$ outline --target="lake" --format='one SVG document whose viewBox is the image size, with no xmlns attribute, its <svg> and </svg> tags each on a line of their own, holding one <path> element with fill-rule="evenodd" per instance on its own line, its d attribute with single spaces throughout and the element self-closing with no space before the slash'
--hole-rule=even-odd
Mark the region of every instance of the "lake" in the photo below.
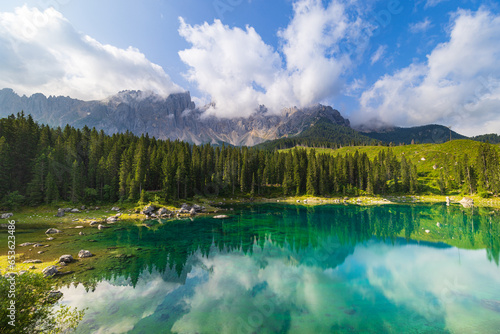
<svg viewBox="0 0 500 334">
<path fill-rule="evenodd" d="M 65 277 L 62 304 L 88 309 L 76 333 L 459 333 L 500 333 L 500 229 L 499 214 L 487 209 L 467 209 L 457 206 L 391 205 L 377 206 L 334 205 L 310 207 L 275 203 L 234 206 L 229 219 L 219 220 L 208 217 L 168 221 L 149 221 L 149 226 L 141 226 L 135 222 L 121 222 L 117 227 L 89 235 L 77 242 L 68 242 L 65 247 L 90 249 L 97 257 L 79 260 L 78 266 L 87 267 L 81 276 Z"/>
</svg>

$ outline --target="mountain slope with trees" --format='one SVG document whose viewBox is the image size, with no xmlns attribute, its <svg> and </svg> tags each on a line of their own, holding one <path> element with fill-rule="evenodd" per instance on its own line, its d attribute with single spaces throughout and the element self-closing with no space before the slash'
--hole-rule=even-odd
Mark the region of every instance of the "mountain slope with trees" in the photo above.
<svg viewBox="0 0 500 334">
<path fill-rule="evenodd" d="M 467 137 L 459 134 L 444 126 L 432 124 L 434 125 L 428 125 L 415 127 L 405 128 L 396 127 L 384 130 L 366 132 L 362 132 L 363 135 L 386 143 L 393 143 L 394 145 L 407 144 L 437 143 L 437 144 L 446 142 L 450 140 L 467 139 Z"/>
<path fill-rule="evenodd" d="M 227 195 L 268 195 L 273 194 L 296 195 L 341 195 L 405 193 L 416 193 L 421 190 L 418 178 L 422 168 L 415 156 L 401 153 L 402 148 L 419 152 L 421 145 L 386 147 L 348 147 L 328 152 L 295 148 L 284 152 L 242 147 L 194 145 L 179 141 L 159 140 L 143 135 L 139 137 L 128 132 L 109 136 L 100 131 L 86 127 L 80 130 L 69 126 L 55 129 L 35 123 L 31 117 L 21 114 L 0 120 L 0 189 L 4 209 L 26 204 L 35 205 L 60 201 L 92 203 L 105 203 L 130 200 L 134 201 L 147 192 L 153 192 L 165 200 L 190 198 L 194 196 Z M 454 141 L 443 145 L 455 145 L 455 155 L 447 157 L 428 177 L 438 181 L 443 191 L 457 189 L 465 193 L 484 192 L 497 195 L 500 191 L 500 174 L 498 149 L 492 145 L 470 141 Z"/>
</svg>

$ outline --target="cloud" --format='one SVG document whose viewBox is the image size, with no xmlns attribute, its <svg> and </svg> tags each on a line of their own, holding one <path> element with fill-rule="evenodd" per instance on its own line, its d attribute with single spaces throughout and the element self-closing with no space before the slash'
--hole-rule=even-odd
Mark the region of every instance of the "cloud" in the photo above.
<svg viewBox="0 0 500 334">
<path fill-rule="evenodd" d="M 85 320 L 80 326 L 83 331 L 91 329 L 93 333 L 99 334 L 108 333 L 126 333 L 132 330 L 142 320 L 157 312 L 157 308 L 163 303 L 166 296 L 183 286 L 177 282 L 168 282 L 155 268 L 150 271 L 145 271 L 141 274 L 136 285 L 132 285 L 131 280 L 118 277 L 110 281 L 99 282 L 92 291 L 87 290 L 82 284 L 66 287 L 60 289 L 64 296 L 62 304 L 72 307 L 76 307 L 80 310 L 87 309 Z"/>
<path fill-rule="evenodd" d="M 499 268 L 493 263 L 485 264 L 486 250 L 461 251 L 456 248 L 442 249 L 411 245 L 396 247 L 371 241 L 366 245 L 358 245 L 351 261 L 361 263 L 366 273 L 366 282 L 375 289 L 380 291 L 389 301 L 401 308 L 408 309 L 413 316 L 408 317 L 408 323 L 420 322 L 423 318 L 428 323 L 439 323 L 442 319 L 450 332 L 461 332 L 466 324 L 481 324 L 482 331 L 487 332 L 498 326 L 498 319 L 492 320 L 481 304 L 478 287 L 485 286 L 494 286 L 500 283 L 500 277 L 497 273 Z M 457 252 L 460 252 L 462 263 L 481 263 L 474 272 L 459 264 Z M 500 297 L 498 293 L 490 299 Z"/>
<path fill-rule="evenodd" d="M 373 65 L 379 61 L 383 56 L 386 53 L 387 47 L 386 45 L 383 46 L 381 45 L 372 56 L 371 59 L 371 64 Z"/>
<path fill-rule="evenodd" d="M 173 82 L 160 66 L 152 63 L 136 48 L 121 49 L 110 45 L 104 45 L 92 38 L 77 31 L 64 16 L 53 8 L 42 11 L 24 6 L 15 9 L 13 13 L 5 12 L 0 14 L 0 87 L 13 88 L 17 93 L 30 95 L 39 92 L 49 95 L 67 95 L 85 100 L 102 99 L 121 90 L 139 90 L 152 91 L 164 96 L 183 90 Z"/>
<path fill-rule="evenodd" d="M 444 2 L 449 0 L 427 0 L 426 4 L 425 4 L 424 8 L 434 7 L 438 5 L 439 3 Z"/>
<path fill-rule="evenodd" d="M 428 29 L 432 27 L 432 25 L 431 21 L 427 18 L 425 18 L 424 21 L 419 22 L 411 24 L 409 25 L 410 32 L 415 33 L 424 32 L 428 30 Z"/>
<path fill-rule="evenodd" d="M 500 125 L 500 58 L 500 17 L 484 9 L 475 12 L 460 10 L 455 14 L 449 33 L 449 41 L 438 45 L 427 57 L 427 62 L 417 62 L 390 75 L 383 76 L 370 88 L 361 95 L 360 102 L 361 110 L 353 115 L 353 123 L 358 124 L 364 123 L 366 119 L 376 119 L 385 123 L 401 126 L 412 126 L 433 123 L 440 123 L 446 125 L 453 125 L 455 129 L 467 135 L 489 132 L 498 132 Z"/>
<path fill-rule="evenodd" d="M 361 33 L 368 26 L 359 18 L 348 14 L 351 4 L 333 0 L 326 8 L 320 0 L 301 0 L 294 3 L 294 15 L 288 26 L 278 32 L 281 48 L 277 50 L 266 44 L 255 30 L 249 26 L 244 29 L 230 27 L 217 20 L 213 23 L 191 26 L 181 18 L 179 32 L 192 46 L 188 49 L 179 52 L 180 59 L 190 67 L 187 76 L 188 80 L 195 83 L 203 93 L 208 94 L 216 104 L 210 111 L 220 116 L 229 117 L 248 115 L 254 112 L 259 105 L 265 105 L 274 113 L 285 107 L 310 105 L 334 96 L 340 92 L 343 81 L 343 75 L 351 65 L 353 58 L 363 52 L 367 42 L 359 42 Z M 350 48 L 342 47 L 342 43 L 356 46 Z"/>
</svg>

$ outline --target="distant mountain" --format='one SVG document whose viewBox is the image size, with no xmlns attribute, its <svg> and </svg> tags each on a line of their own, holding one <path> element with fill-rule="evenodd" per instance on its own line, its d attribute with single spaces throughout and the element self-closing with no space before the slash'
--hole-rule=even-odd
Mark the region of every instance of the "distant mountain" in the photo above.
<svg viewBox="0 0 500 334">
<path fill-rule="evenodd" d="M 206 143 L 217 145 L 225 143 L 237 146 L 254 146 L 259 144 L 265 148 L 286 148 L 298 145 L 324 147 L 335 147 L 355 144 L 360 145 L 375 144 L 379 142 L 397 144 L 426 143 L 443 143 L 450 139 L 450 130 L 446 127 L 438 125 L 431 125 L 409 128 L 394 127 L 376 131 L 357 131 L 351 128 L 349 120 L 343 118 L 340 112 L 328 106 L 318 105 L 303 109 L 293 108 L 283 109 L 280 114 L 270 114 L 263 105 L 250 117 L 229 119 L 206 116 L 205 112 L 211 105 L 197 108 L 193 102 L 189 92 L 173 94 L 165 98 L 154 94 L 138 91 L 123 91 L 102 101 L 84 101 L 61 96 L 57 97 L 35 94 L 29 97 L 17 95 L 12 89 L 1 89 L 0 94 L 0 118 L 23 111 L 27 114 L 31 114 L 35 121 L 52 126 L 64 126 L 69 125 L 79 128 L 86 126 L 104 130 L 107 134 L 119 133 L 129 131 L 137 135 L 146 133 L 159 139 L 179 140 L 197 144 Z M 498 135 L 486 135 L 472 138 L 479 141 L 500 142 Z M 468 138 L 451 130 L 452 139 L 463 139 Z"/>
<path fill-rule="evenodd" d="M 267 149 L 282 149 L 291 148 L 297 146 L 335 148 L 340 146 L 359 145 L 377 145 L 379 141 L 368 137 L 349 127 L 336 124 L 328 119 L 322 117 L 318 117 L 303 131 L 301 133 L 294 136 L 273 140 L 257 145 L 258 148 Z"/>
<path fill-rule="evenodd" d="M 500 135 L 496 134 L 484 134 L 486 135 L 481 135 L 473 137 L 471 139 L 482 142 L 487 142 L 491 144 L 500 144 Z"/>
<path fill-rule="evenodd" d="M 65 97 L 47 97 L 42 94 L 35 94 L 30 97 L 20 96 L 10 89 L 2 89 L 0 93 L 0 118 L 22 111 L 32 115 L 35 121 L 53 126 L 63 127 L 67 124 L 80 128 L 86 125 L 104 131 L 109 134 L 130 131 L 135 134 L 149 133 L 149 135 L 161 139 L 180 140 L 198 144 L 203 143 L 241 145 L 253 146 L 265 141 L 298 134 L 308 127 L 315 118 L 322 117 L 342 127 L 349 127 L 349 121 L 343 118 L 337 110 L 321 105 L 303 109 L 291 108 L 285 109 L 278 115 L 270 114 L 263 106 L 251 116 L 247 118 L 224 119 L 212 116 L 204 117 L 205 108 L 197 108 L 191 99 L 189 92 L 174 94 L 166 98 L 139 91 L 124 91 L 102 101 L 83 101 Z"/>
<path fill-rule="evenodd" d="M 362 132 L 363 135 L 387 143 L 392 143 L 396 145 L 401 144 L 422 143 L 443 143 L 450 140 L 450 128 L 440 125 L 425 125 L 427 126 L 411 127 L 409 128 L 395 127 L 376 131 Z M 451 139 L 468 139 L 468 137 L 459 134 L 451 130 Z"/>
</svg>

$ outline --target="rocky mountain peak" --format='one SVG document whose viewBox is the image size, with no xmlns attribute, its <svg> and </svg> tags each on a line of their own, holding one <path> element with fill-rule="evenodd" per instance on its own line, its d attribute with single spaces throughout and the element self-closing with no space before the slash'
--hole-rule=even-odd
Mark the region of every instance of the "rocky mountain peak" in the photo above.
<svg viewBox="0 0 500 334">
<path fill-rule="evenodd" d="M 197 144 L 226 142 L 235 145 L 245 145 L 252 146 L 268 140 L 299 134 L 321 118 L 336 124 L 349 127 L 349 121 L 343 118 L 338 111 L 328 106 L 318 105 L 302 109 L 296 107 L 284 109 L 280 114 L 270 114 L 265 106 L 260 106 L 255 113 L 246 118 L 224 119 L 213 116 L 203 117 L 209 105 L 197 109 L 188 91 L 164 97 L 149 92 L 137 91 L 123 91 L 102 101 L 84 101 L 63 97 L 52 97 L 48 99 L 42 94 L 36 94 L 30 97 L 20 97 L 10 89 L 0 90 L 0 118 L 24 110 L 25 114 L 31 114 L 36 121 L 54 126 L 63 126 L 67 124 L 77 127 L 87 126 L 102 129 L 109 134 L 128 131 L 138 135 L 145 133 L 160 139 L 182 140 Z"/>
</svg>

